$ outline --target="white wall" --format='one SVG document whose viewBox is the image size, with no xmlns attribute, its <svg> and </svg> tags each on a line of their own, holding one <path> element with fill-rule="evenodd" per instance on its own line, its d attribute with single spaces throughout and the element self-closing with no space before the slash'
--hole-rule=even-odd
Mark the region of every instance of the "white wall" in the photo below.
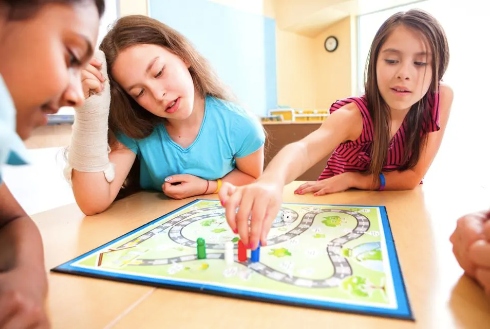
<svg viewBox="0 0 490 329">
<path fill-rule="evenodd" d="M 485 96 L 488 92 L 488 78 L 490 74 L 490 68 L 488 64 L 485 37 L 490 28 L 487 11 L 483 10 L 482 3 L 475 0 L 470 0 L 463 2 L 456 2 L 449 7 L 446 0 L 429 0 L 366 16 L 360 18 L 359 35 L 359 88 L 363 80 L 363 72 L 368 49 L 373 37 L 381 23 L 394 12 L 411 8 L 420 8 L 432 14 L 442 25 L 447 35 L 450 51 L 450 62 L 443 80 L 454 89 L 454 100 L 446 132 L 439 152 L 427 175 L 426 184 L 443 184 L 450 190 L 452 185 L 468 184 L 469 193 L 490 193 L 490 172 L 488 162 L 488 146 L 490 142 L 490 133 L 488 127 L 490 120 L 490 113 Z M 453 191 L 455 196 L 466 191 Z"/>
</svg>

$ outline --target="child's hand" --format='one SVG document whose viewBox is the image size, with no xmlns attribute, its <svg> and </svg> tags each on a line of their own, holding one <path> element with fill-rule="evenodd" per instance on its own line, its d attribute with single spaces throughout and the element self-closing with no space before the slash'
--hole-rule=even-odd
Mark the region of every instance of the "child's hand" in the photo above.
<svg viewBox="0 0 490 329">
<path fill-rule="evenodd" d="M 478 240 L 473 243 L 469 249 L 469 257 L 472 262 L 476 265 L 475 277 L 476 279 L 484 289 L 487 295 L 490 296 L 490 230 L 490 219 L 483 223 L 483 233 L 486 239 Z"/>
<path fill-rule="evenodd" d="M 26 270 L 17 269 L 0 273 L 0 328 L 49 328 L 49 322 L 44 307 L 45 293 L 46 295 L 45 283 L 39 281 L 46 278 L 39 275 L 34 275 L 34 271 Z"/>
<path fill-rule="evenodd" d="M 315 196 L 319 196 L 327 194 L 342 192 L 350 188 L 350 178 L 351 180 L 350 173 L 342 173 L 342 174 L 334 176 L 333 177 L 318 181 L 313 181 L 307 182 L 299 186 L 293 193 L 302 195 L 308 193 L 314 193 Z"/>
<path fill-rule="evenodd" d="M 101 73 L 103 62 L 96 57 L 102 57 L 96 53 L 97 56 L 93 57 L 91 60 L 82 71 L 82 87 L 85 99 L 86 99 L 94 93 L 100 93 L 104 88 L 104 82 L 107 80 L 104 74 L 108 75 L 105 71 L 103 75 L 102 71 Z"/>
<path fill-rule="evenodd" d="M 469 254 L 470 248 L 476 241 L 485 239 L 484 230 L 484 223 L 487 222 L 490 217 L 490 211 L 487 210 L 466 215 L 458 219 L 456 228 L 450 238 L 450 240 L 453 245 L 453 252 L 460 266 L 464 269 L 466 274 L 475 279 L 476 271 L 476 263 L 471 259 Z"/>
<path fill-rule="evenodd" d="M 83 172 L 103 172 L 107 182 L 112 182 L 115 177 L 115 170 L 113 165 L 109 160 L 108 154 L 110 150 L 108 143 L 108 125 L 111 97 L 110 88 L 105 55 L 101 50 L 95 50 L 94 57 L 82 73 L 82 88 L 86 98 L 83 104 L 75 108 L 75 118 L 73 126 L 67 164 L 64 169 L 64 176 L 71 183 L 72 169 Z"/>
<path fill-rule="evenodd" d="M 274 183 L 262 182 L 258 181 L 248 185 L 237 187 L 229 183 L 224 182 L 219 192 L 219 197 L 224 208 L 228 224 L 233 231 L 239 234 L 240 238 L 247 248 L 255 250 L 260 240 L 262 246 L 267 245 L 267 236 L 273 221 L 279 211 L 282 200 L 282 186 Z"/>
<path fill-rule="evenodd" d="M 175 199 L 183 199 L 189 197 L 207 194 L 209 188 L 209 184 L 207 180 L 201 178 L 193 175 L 187 174 L 179 174 L 166 177 L 162 189 L 163 193 L 169 197 Z"/>
</svg>

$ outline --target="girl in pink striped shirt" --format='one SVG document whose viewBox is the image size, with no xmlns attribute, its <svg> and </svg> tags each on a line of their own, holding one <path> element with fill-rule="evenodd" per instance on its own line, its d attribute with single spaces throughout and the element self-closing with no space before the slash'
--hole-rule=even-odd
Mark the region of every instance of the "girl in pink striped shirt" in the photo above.
<svg viewBox="0 0 490 329">
<path fill-rule="evenodd" d="M 284 185 L 292 181 L 324 157 L 330 155 L 327 165 L 317 181 L 304 183 L 294 192 L 299 194 L 312 193 L 319 195 L 344 191 L 351 188 L 367 190 L 407 190 L 418 186 L 431 164 L 440 146 L 448 119 L 453 96 L 451 88 L 441 82 L 449 61 L 449 50 L 445 32 L 435 18 L 423 11 L 414 9 L 407 12 L 400 12 L 393 15 L 384 22 L 378 31 L 371 46 L 368 62 L 364 96 L 345 99 L 333 104 L 329 118 L 315 131 L 306 137 L 283 148 L 274 158 L 256 182 L 242 187 L 224 184 L 219 194 L 226 209 L 226 217 L 231 228 L 238 231 L 243 242 L 253 249 L 261 242 L 264 246 L 272 222 L 279 210 Z M 247 220 L 251 217 L 250 226 Z"/>
</svg>

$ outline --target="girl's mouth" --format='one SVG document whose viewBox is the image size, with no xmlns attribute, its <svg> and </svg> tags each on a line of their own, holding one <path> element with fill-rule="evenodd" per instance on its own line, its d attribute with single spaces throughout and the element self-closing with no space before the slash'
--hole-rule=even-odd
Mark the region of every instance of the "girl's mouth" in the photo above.
<svg viewBox="0 0 490 329">
<path fill-rule="evenodd" d="M 167 107 L 165 111 L 165 112 L 169 113 L 173 113 L 178 109 L 180 102 L 180 97 L 170 103 Z"/>
<path fill-rule="evenodd" d="M 398 93 L 410 93 L 410 91 L 405 89 L 399 88 L 390 88 L 394 91 Z"/>
</svg>

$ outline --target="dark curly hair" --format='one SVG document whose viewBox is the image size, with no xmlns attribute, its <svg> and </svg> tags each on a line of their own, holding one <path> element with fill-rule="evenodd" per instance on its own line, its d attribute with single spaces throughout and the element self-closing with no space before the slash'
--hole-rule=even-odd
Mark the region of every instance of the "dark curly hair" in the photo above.
<svg viewBox="0 0 490 329">
<path fill-rule="evenodd" d="M 99 14 L 99 18 L 102 17 L 105 10 L 105 0 L 0 0 L 0 5 L 8 7 L 8 20 L 24 20 L 29 18 L 36 14 L 37 11 L 44 5 L 51 3 L 68 4 L 91 3 L 95 4 Z"/>
</svg>

